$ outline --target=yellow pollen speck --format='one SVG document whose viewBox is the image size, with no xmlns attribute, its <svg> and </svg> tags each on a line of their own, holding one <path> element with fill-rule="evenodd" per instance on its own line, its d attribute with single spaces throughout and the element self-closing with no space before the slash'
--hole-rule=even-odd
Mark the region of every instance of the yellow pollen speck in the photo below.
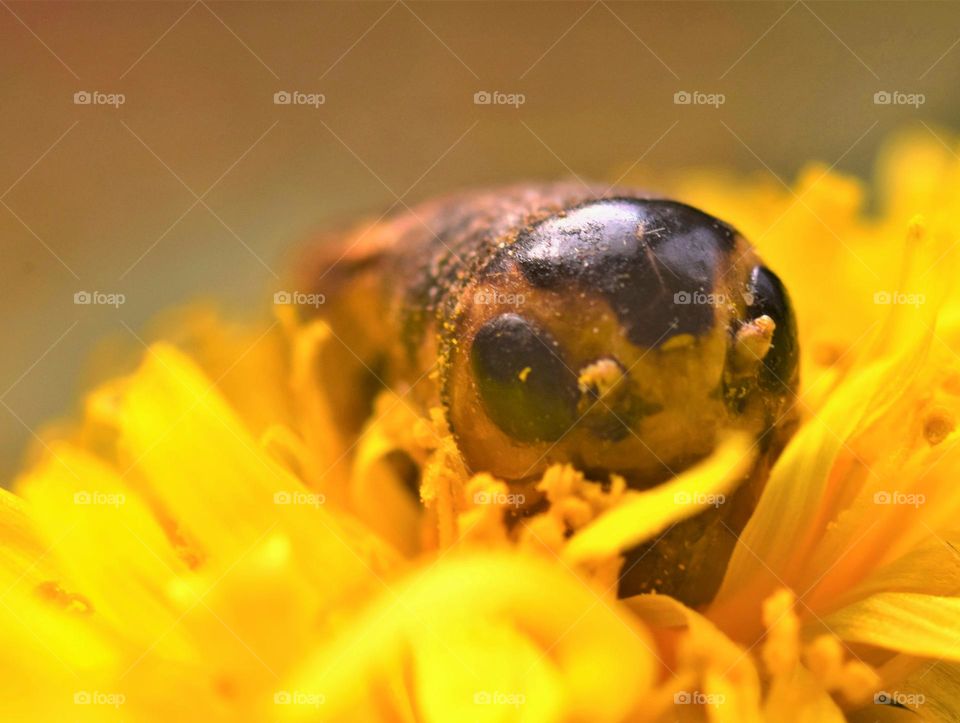
<svg viewBox="0 0 960 723">
<path fill-rule="evenodd" d="M 592 390 L 599 396 L 603 396 L 614 387 L 623 376 L 623 371 L 617 363 L 610 359 L 604 358 L 590 364 L 581 370 L 578 377 L 578 385 L 582 393 Z"/>
<path fill-rule="evenodd" d="M 771 346 L 773 335 L 776 325 L 774 321 L 767 315 L 763 315 L 743 325 L 736 334 L 734 350 L 735 354 L 735 364 L 739 370 L 755 368 L 766 356 Z"/>
<path fill-rule="evenodd" d="M 526 382 L 527 378 L 532 371 L 531 367 L 527 366 L 519 373 L 518 377 L 521 382 Z"/>
</svg>

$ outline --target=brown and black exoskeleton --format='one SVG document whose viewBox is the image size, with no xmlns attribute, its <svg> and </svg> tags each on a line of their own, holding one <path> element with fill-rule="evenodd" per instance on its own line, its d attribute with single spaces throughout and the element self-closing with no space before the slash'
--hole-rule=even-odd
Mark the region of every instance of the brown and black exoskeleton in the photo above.
<svg viewBox="0 0 960 723">
<path fill-rule="evenodd" d="M 736 536 L 752 513 L 768 467 L 787 439 L 794 419 L 791 405 L 798 382 L 798 348 L 793 311 L 782 283 L 735 228 L 689 205 L 628 190 L 560 183 L 523 185 L 441 198 L 317 244 L 303 270 L 303 288 L 326 295 L 320 311 L 346 347 L 332 379 L 343 424 L 356 432 L 368 414 L 371 395 L 381 380 L 423 408 L 441 406 L 467 466 L 522 486 L 556 462 L 571 463 L 601 482 L 616 473 L 640 490 L 660 483 L 709 454 L 726 430 L 747 430 L 756 440 L 760 455 L 754 471 L 724 503 L 672 528 L 657 543 L 628 551 L 621 594 L 659 590 L 696 605 L 710 599 L 719 583 Z"/>
</svg>

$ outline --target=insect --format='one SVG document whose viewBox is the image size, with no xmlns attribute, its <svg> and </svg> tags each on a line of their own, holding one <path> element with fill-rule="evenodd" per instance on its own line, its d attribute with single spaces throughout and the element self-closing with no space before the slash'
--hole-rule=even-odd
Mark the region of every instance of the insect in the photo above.
<svg viewBox="0 0 960 723">
<path fill-rule="evenodd" d="M 709 600 L 720 581 L 736 535 L 750 516 L 769 466 L 789 436 L 795 418 L 791 404 L 798 382 L 798 347 L 794 315 L 784 286 L 735 228 L 687 204 L 628 190 L 555 183 L 457 195 L 429 202 L 374 225 L 317 245 L 323 258 L 306 267 L 307 282 L 327 297 L 321 311 L 347 349 L 335 386 L 344 424 L 357 430 L 369 413 L 371 372 L 424 408 L 439 405 L 468 467 L 522 486 L 556 462 L 571 463 L 601 483 L 615 472 L 639 490 L 659 484 L 709 454 L 726 429 L 747 430 L 762 453 L 754 471 L 725 503 L 674 527 L 654 545 L 629 550 L 620 592 L 623 596 L 656 589 L 694 605 Z"/>
</svg>

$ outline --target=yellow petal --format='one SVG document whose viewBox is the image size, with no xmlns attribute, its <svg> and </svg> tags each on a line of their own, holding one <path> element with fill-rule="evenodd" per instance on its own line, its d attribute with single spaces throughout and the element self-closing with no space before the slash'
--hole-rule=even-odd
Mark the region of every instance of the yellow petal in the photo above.
<svg viewBox="0 0 960 723">
<path fill-rule="evenodd" d="M 670 525 L 697 514 L 705 507 L 715 503 L 717 496 L 727 493 L 749 468 L 752 460 L 752 449 L 746 437 L 734 436 L 726 441 L 705 461 L 682 473 L 672 480 L 651 490 L 628 495 L 625 500 L 574 535 L 564 550 L 564 558 L 572 562 L 586 562 L 615 556 L 631 546 L 655 536 Z"/>
<path fill-rule="evenodd" d="M 170 581 L 187 570 L 187 566 L 174 554 L 169 541 L 141 500 L 125 488 L 123 481 L 114 471 L 91 456 L 66 444 L 55 444 L 46 459 L 31 473 L 18 481 L 18 488 L 32 505 L 37 526 L 48 540 L 65 573 L 65 579 L 56 581 L 89 599 L 97 619 L 117 629 L 129 629 L 130 639 L 143 647 L 156 643 L 167 655 L 182 657 L 197 653 L 175 631 L 158 641 L 156 631 L 171 628 L 180 613 L 165 594 Z"/>
<path fill-rule="evenodd" d="M 308 489 L 260 447 L 214 387 L 187 358 L 168 345 L 153 346 L 140 370 L 130 379 L 120 406 L 120 442 L 127 455 L 132 480 L 177 524 L 178 528 L 213 564 L 227 567 L 243 557 L 277 528 L 286 530 L 305 574 L 331 595 L 338 595 L 349 587 L 349 581 L 371 584 L 370 572 L 396 556 L 370 533 L 358 529 L 347 516 L 334 516 L 327 508 L 325 494 Z"/>
<path fill-rule="evenodd" d="M 444 631 L 442 637 L 424 625 L 423 635 L 414 648 L 418 700 L 425 719 L 431 723 L 465 720 L 481 723 L 522 719 L 531 723 L 545 723 L 564 720 L 562 676 L 549 656 L 525 634 L 507 625 L 481 619 L 471 619 Z"/>
<path fill-rule="evenodd" d="M 846 719 L 842 711 L 809 671 L 798 665 L 789 676 L 778 677 L 773 683 L 765 701 L 763 712 L 766 720 L 778 723 L 843 723 Z"/>
<path fill-rule="evenodd" d="M 915 546 L 910 552 L 890 563 L 875 569 L 865 582 L 850 592 L 857 600 L 885 591 L 914 592 L 937 595 L 960 596 L 960 558 L 956 551 L 960 542 L 957 536 L 943 533 L 940 539 L 927 540 Z"/>
<path fill-rule="evenodd" d="M 953 721 L 960 720 L 960 665 L 944 660 L 931 663 L 926 662 L 913 674 L 901 681 L 890 685 L 886 692 L 890 697 L 904 705 L 910 714 L 925 721 Z"/>
<path fill-rule="evenodd" d="M 240 323 L 226 318 L 210 303 L 195 303 L 185 307 L 164 312 L 152 325 L 156 332 L 150 335 L 166 340 L 188 355 L 203 371 L 244 420 L 254 435 L 258 435 L 271 425 L 291 423 L 293 418 L 291 408 L 293 400 L 288 389 L 287 347 L 279 321 L 266 324 L 259 320 Z"/>
<path fill-rule="evenodd" d="M 85 600 L 57 585 L 64 573 L 57 560 L 57 546 L 70 543 L 64 530 L 59 530 L 57 539 L 47 541 L 31 519 L 34 511 L 18 497 L 5 490 L 0 490 L 0 596 L 0 647 L 11 655 L 0 679 L 0 720 L 60 720 L 77 719 L 86 720 L 74 704 L 73 695 L 87 689 L 112 690 L 110 680 L 117 674 L 118 652 L 99 628 L 91 624 L 91 611 Z"/>
<path fill-rule="evenodd" d="M 760 682 L 758 672 L 748 652 L 732 641 L 708 619 L 668 596 L 652 594 L 635 596 L 626 601 L 627 605 L 652 627 L 675 628 L 687 628 L 687 634 L 682 638 L 677 660 L 674 664 L 679 671 L 686 671 L 686 677 L 676 677 L 668 683 L 673 697 L 674 706 L 667 719 L 672 720 L 702 706 L 706 710 L 709 720 L 719 723 L 746 723 L 762 721 L 760 706 Z"/>
<path fill-rule="evenodd" d="M 419 527 L 422 515 L 422 507 L 419 497 L 419 490 L 411 489 L 402 477 L 402 470 L 391 464 L 390 455 L 397 454 L 413 463 L 413 458 L 405 449 L 415 445 L 410 438 L 419 420 L 408 403 L 393 393 L 384 393 L 378 398 L 374 413 L 374 420 L 366 426 L 357 444 L 350 477 L 350 502 L 357 515 L 368 527 L 406 555 L 413 555 L 419 548 Z"/>
<path fill-rule="evenodd" d="M 760 632 L 758 623 L 761 602 L 776 588 L 793 585 L 805 589 L 798 581 L 808 571 L 807 564 L 829 525 L 841 511 L 838 507 L 851 492 L 839 486 L 834 474 L 842 455 L 846 455 L 846 464 L 856 464 L 847 447 L 849 438 L 862 426 L 891 408 L 916 374 L 919 364 L 925 357 L 929 337 L 919 334 L 900 356 L 873 364 L 835 391 L 826 407 L 801 427 L 773 468 L 756 510 L 741 534 L 732 556 L 722 584 L 711 609 L 711 618 L 719 621 L 739 639 L 753 641 Z"/>
<path fill-rule="evenodd" d="M 54 579 L 57 575 L 55 562 L 37 531 L 28 507 L 21 498 L 0 487 L 0 539 L 3 543 L 0 547 L 0 585 L 8 590 L 10 586 L 22 584 L 31 587 L 44 580 Z"/>
<path fill-rule="evenodd" d="M 334 718 L 383 698 L 382 673 L 402 663 L 406 650 L 426 643 L 435 652 L 436 640 L 449 641 L 452 657 L 474 655 L 456 646 L 466 641 L 459 631 L 488 621 L 500 621 L 525 639 L 538 650 L 554 669 L 562 696 L 560 708 L 568 719 L 610 721 L 619 720 L 652 685 L 655 667 L 652 639 L 647 631 L 579 579 L 538 558 L 503 553 L 448 558 L 398 586 L 389 588 L 381 601 L 360 616 L 338 640 L 316 654 L 291 683 L 295 689 L 322 691 L 328 700 L 324 712 Z M 506 683 L 495 666 L 469 672 L 458 665 L 448 669 L 442 686 L 454 686 L 458 690 L 492 691 Z M 425 682 L 417 689 L 439 699 L 428 704 L 432 710 L 446 710 L 451 703 L 447 695 Z M 543 690 L 554 689 L 545 668 L 530 680 Z M 291 715 L 307 716 L 310 711 L 290 710 Z M 545 591 L 550 595 L 550 604 L 543 605 Z M 520 680 L 512 671 L 510 681 Z"/>
<path fill-rule="evenodd" d="M 908 593 L 887 592 L 875 595 L 845 608 L 828 617 L 825 621 L 830 630 L 846 641 L 864 643 L 914 655 L 960 661 L 960 598 Z"/>
</svg>

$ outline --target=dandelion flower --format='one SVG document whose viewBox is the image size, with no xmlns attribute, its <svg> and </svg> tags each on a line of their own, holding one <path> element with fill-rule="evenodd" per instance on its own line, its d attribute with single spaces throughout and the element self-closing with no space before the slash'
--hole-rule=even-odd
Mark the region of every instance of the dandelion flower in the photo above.
<svg viewBox="0 0 960 723">
<path fill-rule="evenodd" d="M 709 457 L 652 490 L 634 491 L 618 479 L 602 487 L 569 465 L 546 469 L 536 488 L 550 504 L 517 522 L 510 514 L 512 489 L 490 473 L 469 474 L 439 412 L 420 413 L 395 392 L 382 391 L 360 438 L 352 439 L 334 422 L 337 393 L 315 370 L 333 363 L 337 342 L 328 326 L 283 314 L 274 326 L 236 325 L 200 309 L 173 316 L 132 373 L 90 392 L 81 421 L 44 436 L 36 460 L 0 498 L 0 635 L 11 660 L 0 680 L 0 709 L 5 720 L 717 721 L 898 720 L 909 710 L 924 720 L 960 719 L 960 555 L 957 550 L 960 460 L 955 429 L 960 409 L 960 306 L 949 288 L 951 245 L 960 230 L 959 163 L 943 148 L 912 135 L 892 143 L 873 187 L 881 214 L 867 214 L 862 184 L 818 166 L 803 172 L 794 188 L 694 173 L 664 182 L 676 196 L 736 222 L 784 278 L 797 306 L 803 354 L 799 428 L 772 469 L 756 510 L 740 535 L 716 598 L 694 610 L 664 593 L 616 598 L 625 549 L 657 538 L 727 491 L 751 461 L 751 442 L 734 434 Z"/>
</svg>

